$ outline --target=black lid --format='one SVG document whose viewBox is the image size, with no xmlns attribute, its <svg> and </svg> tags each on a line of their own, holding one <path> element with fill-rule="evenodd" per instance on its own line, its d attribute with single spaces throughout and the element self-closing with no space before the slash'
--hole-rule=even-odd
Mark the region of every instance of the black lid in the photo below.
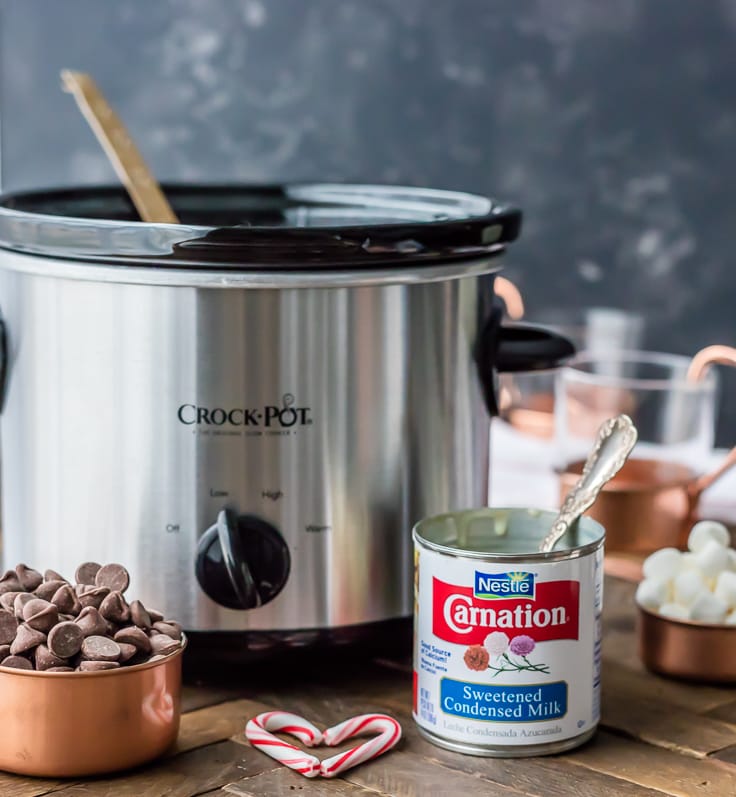
<svg viewBox="0 0 736 797">
<path fill-rule="evenodd" d="M 497 253 L 520 234 L 521 212 L 478 195 L 428 189 L 385 186 L 309 183 L 265 186 L 231 185 L 163 185 L 164 191 L 181 221 L 179 225 L 142 223 L 124 189 L 118 186 L 86 187 L 14 193 L 0 196 L 0 248 L 50 257 L 130 265 L 147 262 L 161 267 L 234 269 L 243 270 L 268 267 L 280 270 L 338 268 L 356 269 L 473 259 Z"/>
</svg>

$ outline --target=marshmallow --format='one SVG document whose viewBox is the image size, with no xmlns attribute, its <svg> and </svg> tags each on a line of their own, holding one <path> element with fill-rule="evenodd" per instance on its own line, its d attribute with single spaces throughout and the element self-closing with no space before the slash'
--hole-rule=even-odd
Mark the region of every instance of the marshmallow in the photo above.
<svg viewBox="0 0 736 797">
<path fill-rule="evenodd" d="M 645 578 L 650 578 L 671 579 L 680 571 L 682 554 L 678 549 L 667 547 L 656 551 L 646 558 L 643 563 L 643 573 Z"/>
<path fill-rule="evenodd" d="M 714 541 L 718 543 L 723 547 L 727 547 L 730 543 L 730 535 L 727 528 L 721 523 L 710 520 L 705 520 L 697 523 L 693 526 L 690 532 L 687 543 L 689 550 L 697 553 L 702 550 L 708 541 Z"/>
<path fill-rule="evenodd" d="M 723 622 L 726 616 L 728 608 L 727 604 L 718 597 L 707 591 L 703 591 L 698 596 L 693 603 L 690 612 L 691 619 L 699 622 L 716 624 Z"/>
<path fill-rule="evenodd" d="M 690 612 L 688 608 L 676 603 L 667 602 L 661 605 L 658 611 L 659 614 L 663 616 L 675 619 L 689 619 L 690 615 Z"/>
<path fill-rule="evenodd" d="M 731 570 L 736 571 L 736 550 L 730 548 L 728 549 L 729 561 L 729 566 Z"/>
<path fill-rule="evenodd" d="M 736 608 L 736 572 L 728 571 L 723 571 L 718 576 L 714 590 L 714 594 L 726 603 L 730 609 Z"/>
<path fill-rule="evenodd" d="M 695 553 L 695 559 L 704 577 L 709 578 L 715 578 L 723 571 L 729 568 L 730 560 L 727 548 L 714 539 L 708 539 L 699 550 Z"/>
<path fill-rule="evenodd" d="M 684 606 L 691 606 L 699 594 L 707 590 L 707 587 L 703 578 L 699 571 L 692 569 L 682 571 L 674 578 L 673 588 L 674 598 L 677 603 Z"/>
<path fill-rule="evenodd" d="M 682 553 L 680 559 L 681 571 L 687 569 L 691 569 L 700 570 L 696 559 L 696 555 L 692 552 L 688 551 Z"/>
<path fill-rule="evenodd" d="M 641 606 L 648 609 L 656 611 L 661 605 L 669 600 L 671 590 L 669 582 L 667 580 L 655 578 L 648 578 L 639 583 L 636 593 L 636 602 Z"/>
</svg>

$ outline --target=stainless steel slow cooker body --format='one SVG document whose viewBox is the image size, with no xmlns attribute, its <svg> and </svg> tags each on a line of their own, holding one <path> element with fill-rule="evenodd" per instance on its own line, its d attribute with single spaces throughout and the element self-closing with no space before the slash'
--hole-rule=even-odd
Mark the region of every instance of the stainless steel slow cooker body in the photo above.
<svg viewBox="0 0 736 797">
<path fill-rule="evenodd" d="M 298 185 L 263 188 L 167 187 L 183 225 L 139 224 L 123 192 L 115 187 L 8 195 L 0 200 L 0 306 L 7 338 L 2 415 L 2 487 L 3 557 L 7 566 L 21 561 L 70 573 L 81 560 L 123 561 L 132 573 L 131 592 L 178 619 L 192 632 L 233 632 L 241 647 L 264 647 L 281 638 L 306 645 L 326 630 L 353 629 L 411 615 L 411 527 L 419 518 L 486 502 L 489 410 L 493 410 L 493 370 L 550 366 L 570 352 L 565 343 L 536 329 L 502 330 L 491 287 L 505 243 L 518 234 L 519 212 L 470 195 L 359 186 Z"/>
</svg>

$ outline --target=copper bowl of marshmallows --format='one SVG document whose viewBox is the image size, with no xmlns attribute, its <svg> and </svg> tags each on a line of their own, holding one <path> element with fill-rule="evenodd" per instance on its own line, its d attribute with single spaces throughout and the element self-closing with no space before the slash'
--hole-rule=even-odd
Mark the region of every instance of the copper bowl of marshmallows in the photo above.
<svg viewBox="0 0 736 797">
<path fill-rule="evenodd" d="M 652 553 L 643 563 L 644 580 L 637 586 L 636 601 L 639 611 L 638 627 L 640 656 L 648 669 L 663 675 L 694 681 L 720 683 L 736 683 L 736 551 L 730 547 L 730 535 L 724 524 L 705 520 L 694 525 L 688 537 L 688 550 L 683 552 L 673 548 L 663 548 Z"/>
<path fill-rule="evenodd" d="M 42 574 L 21 564 L 0 577 L 0 702 L 3 719 L 0 729 L 0 769 L 19 774 L 58 778 L 96 775 L 137 766 L 158 757 L 175 742 L 179 725 L 183 652 L 186 642 L 179 625 L 137 601 L 128 602 L 124 596 L 129 583 L 128 572 L 121 566 L 86 563 L 77 569 L 74 585 L 52 570 Z"/>
</svg>

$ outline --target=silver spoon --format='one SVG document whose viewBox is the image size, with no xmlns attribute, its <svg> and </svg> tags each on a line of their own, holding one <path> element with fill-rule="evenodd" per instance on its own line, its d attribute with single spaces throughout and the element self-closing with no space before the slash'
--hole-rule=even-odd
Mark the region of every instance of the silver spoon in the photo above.
<svg viewBox="0 0 736 797">
<path fill-rule="evenodd" d="M 602 488 L 615 476 L 625 463 L 637 440 L 637 431 L 631 419 L 627 415 L 623 414 L 603 422 L 599 429 L 595 445 L 585 463 L 581 477 L 565 498 L 550 531 L 540 545 L 539 552 L 550 552 L 561 538 L 578 519 L 595 501 Z"/>
</svg>

